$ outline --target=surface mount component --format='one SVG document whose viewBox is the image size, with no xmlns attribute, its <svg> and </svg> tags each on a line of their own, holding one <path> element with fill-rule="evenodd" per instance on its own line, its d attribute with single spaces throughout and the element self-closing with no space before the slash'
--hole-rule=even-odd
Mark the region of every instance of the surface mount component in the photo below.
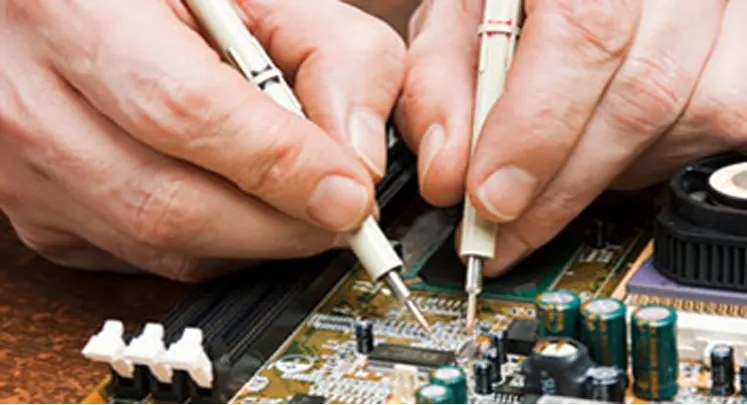
<svg viewBox="0 0 747 405">
<path fill-rule="evenodd" d="M 415 366 L 421 368 L 427 368 L 432 369 L 452 364 L 455 362 L 455 353 L 448 351 L 443 351 L 417 348 L 411 346 L 383 343 L 376 346 L 373 351 L 369 354 L 368 358 L 373 365 L 393 366 L 395 364 L 403 364 Z"/>
<path fill-rule="evenodd" d="M 533 347 L 532 352 L 524 363 L 524 372 L 526 376 L 526 384 L 528 389 L 537 394 L 570 396 L 583 399 L 585 392 L 585 384 L 588 372 L 594 365 L 585 346 L 577 340 L 563 337 L 547 337 L 542 339 Z"/>
<path fill-rule="evenodd" d="M 296 394 L 292 397 L 291 397 L 288 403 L 293 404 L 326 404 L 326 398 L 322 396 L 311 395 L 303 394 Z"/>
<path fill-rule="evenodd" d="M 356 347 L 359 354 L 367 354 L 374 350 L 374 342 L 373 323 L 369 320 L 356 320 L 354 327 L 355 333 Z"/>
<path fill-rule="evenodd" d="M 637 397 L 649 400 L 660 401 L 670 400 L 678 393 L 678 378 L 679 362 L 677 348 L 677 336 L 676 331 L 677 315 L 671 308 L 660 305 L 648 305 L 637 308 L 631 315 L 631 347 L 633 378 L 633 391 Z"/>
<path fill-rule="evenodd" d="M 537 321 L 526 319 L 513 319 L 506 330 L 505 345 L 506 353 L 522 355 L 529 355 L 531 352 L 538 339 L 538 328 Z"/>
<path fill-rule="evenodd" d="M 658 216 L 655 225 L 654 265 L 660 272 L 682 283 L 699 286 L 747 291 L 747 215 L 747 154 L 730 154 L 708 158 L 688 165 L 674 175 L 670 183 L 671 201 Z"/>
</svg>

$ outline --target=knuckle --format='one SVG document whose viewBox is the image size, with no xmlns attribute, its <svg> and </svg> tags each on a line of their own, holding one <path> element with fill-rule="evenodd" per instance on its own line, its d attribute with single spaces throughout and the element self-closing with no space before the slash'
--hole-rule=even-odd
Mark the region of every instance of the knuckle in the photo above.
<svg viewBox="0 0 747 405">
<path fill-rule="evenodd" d="M 230 108 L 215 98 L 214 94 L 218 94 L 211 81 L 201 75 L 197 74 L 189 77 L 171 77 L 146 79 L 148 83 L 142 83 L 138 85 L 146 89 L 150 97 L 139 98 L 133 106 L 136 121 L 145 123 L 147 127 L 152 128 L 154 133 L 167 135 L 162 146 L 171 152 L 193 148 L 198 148 L 211 138 L 221 133 L 233 112 L 236 108 Z"/>
<path fill-rule="evenodd" d="M 199 198 L 188 198 L 189 182 L 184 179 L 169 179 L 163 182 L 165 185 L 153 191 L 145 191 L 137 204 L 132 225 L 132 236 L 138 241 L 149 246 L 161 248 L 173 248 L 180 247 L 185 244 L 196 234 L 204 230 L 207 225 L 208 218 Z"/>
<path fill-rule="evenodd" d="M 150 262 L 145 265 L 145 270 L 152 273 L 158 274 L 178 282 L 190 284 L 195 284 L 208 279 L 209 273 L 205 268 L 200 260 L 179 255 L 165 254 L 153 258 Z"/>
<path fill-rule="evenodd" d="M 577 45 L 577 48 L 585 51 L 600 52 L 603 57 L 619 57 L 626 52 L 632 41 L 637 21 L 637 12 L 630 6 L 631 2 L 624 0 L 547 0 L 553 1 L 563 24 L 570 35 L 571 44 Z"/>
<path fill-rule="evenodd" d="M 648 134 L 666 128 L 674 122 L 686 103 L 695 79 L 677 62 L 668 58 L 660 57 L 637 57 L 629 60 L 613 83 L 613 91 L 609 92 L 608 101 L 610 105 L 609 111 L 615 122 L 635 132 Z"/>
<path fill-rule="evenodd" d="M 245 191 L 265 196 L 274 195 L 280 190 L 286 187 L 289 180 L 294 179 L 303 172 L 298 168 L 306 163 L 303 154 L 304 143 L 284 133 L 290 127 L 282 122 L 268 122 L 267 131 L 260 132 L 268 135 L 263 137 L 264 144 L 260 151 L 252 157 L 252 165 L 242 172 L 239 181 L 240 188 Z"/>
<path fill-rule="evenodd" d="M 743 90 L 725 83 L 724 86 L 710 86 L 704 91 L 693 105 L 695 118 L 700 126 L 705 132 L 719 140 L 726 147 L 740 147 L 747 143 L 747 98 Z"/>
</svg>

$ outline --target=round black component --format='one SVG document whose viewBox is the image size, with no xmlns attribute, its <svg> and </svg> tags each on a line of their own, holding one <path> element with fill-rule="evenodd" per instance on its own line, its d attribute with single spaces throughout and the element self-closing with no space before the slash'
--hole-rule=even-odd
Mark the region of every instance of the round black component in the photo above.
<svg viewBox="0 0 747 405">
<path fill-rule="evenodd" d="M 710 353 L 711 367 L 711 391 L 712 395 L 721 396 L 726 396 L 731 395 L 735 392 L 734 381 L 735 374 L 734 369 L 734 351 L 732 347 L 724 344 L 718 344 L 713 346 Z"/>
<path fill-rule="evenodd" d="M 708 158 L 688 165 L 675 174 L 670 183 L 671 197 L 669 204 L 659 214 L 655 223 L 653 263 L 659 272 L 681 283 L 706 287 L 732 289 L 747 291 L 747 279 L 744 275 L 744 269 L 747 264 L 747 190 L 747 165 L 741 164 L 747 161 L 747 154 L 736 153 Z"/>
<path fill-rule="evenodd" d="M 371 353 L 374 349 L 374 344 L 373 323 L 368 320 L 357 320 L 355 323 L 355 332 L 356 346 L 358 353 L 363 354 L 367 354 Z"/>
<path fill-rule="evenodd" d="M 619 403 L 624 403 L 627 385 L 626 378 L 624 372 L 618 368 L 613 366 L 600 366 L 592 368 L 588 373 L 585 389 L 585 397 L 589 399 L 602 402 Z"/>
<path fill-rule="evenodd" d="M 740 391 L 741 395 L 747 397 L 747 363 L 742 363 L 744 364 L 740 365 L 739 371 Z"/>
<path fill-rule="evenodd" d="M 526 376 L 526 387 L 534 393 L 544 395 L 556 395 L 580 398 L 584 396 L 588 371 L 594 366 L 587 348 L 575 339 L 554 336 L 541 339 L 534 347 L 529 357 L 524 363 L 524 372 Z"/>
<path fill-rule="evenodd" d="M 491 373 L 492 365 L 486 360 L 479 359 L 473 363 L 474 383 L 474 392 L 480 395 L 488 395 L 493 393 L 493 386 L 491 378 Z"/>
<path fill-rule="evenodd" d="M 507 357 L 505 347 L 505 333 L 502 329 L 488 332 L 489 343 L 490 341 L 490 347 L 496 350 L 499 354 L 501 358 L 501 363 L 507 362 Z"/>
<path fill-rule="evenodd" d="M 503 364 L 500 353 L 496 349 L 491 347 L 486 351 L 484 356 L 486 361 L 490 362 L 491 368 L 491 381 L 494 383 L 500 383 L 502 379 L 502 364 Z"/>
</svg>

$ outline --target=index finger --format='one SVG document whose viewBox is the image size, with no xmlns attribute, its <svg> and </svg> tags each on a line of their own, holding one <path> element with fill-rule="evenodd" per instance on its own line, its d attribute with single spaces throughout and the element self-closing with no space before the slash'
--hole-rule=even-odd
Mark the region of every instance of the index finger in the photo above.
<svg viewBox="0 0 747 405">
<path fill-rule="evenodd" d="M 615 71 L 619 68 L 633 39 L 639 16 L 640 2 L 609 0 L 591 1 L 577 0 L 536 0 L 528 11 L 521 38 L 507 78 L 506 90 L 487 118 L 470 167 L 467 182 L 471 200 L 484 217 L 500 222 L 511 221 L 520 215 L 566 161 L 576 145 Z"/>
<path fill-rule="evenodd" d="M 373 181 L 366 169 L 348 150 L 311 122 L 287 111 L 242 78 L 240 74 L 222 62 L 201 37 L 183 24 L 164 3 L 145 0 L 124 2 L 65 2 L 52 5 L 56 14 L 75 18 L 85 31 L 59 24 L 55 25 L 55 35 L 47 38 L 53 48 L 53 64 L 72 85 L 100 110 L 137 139 L 164 154 L 186 161 L 227 178 L 244 191 L 258 197 L 282 212 L 334 231 L 352 230 L 373 210 Z"/>
</svg>

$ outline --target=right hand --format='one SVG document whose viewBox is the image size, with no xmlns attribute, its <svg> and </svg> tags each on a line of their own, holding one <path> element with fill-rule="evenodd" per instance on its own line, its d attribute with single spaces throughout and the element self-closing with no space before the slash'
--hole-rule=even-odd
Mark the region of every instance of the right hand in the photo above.
<svg viewBox="0 0 747 405">
<path fill-rule="evenodd" d="M 236 259 L 270 259 L 309 256 L 339 244 L 337 233 L 357 227 L 374 209 L 373 183 L 385 173 L 385 122 L 403 81 L 404 44 L 384 23 L 338 1 L 290 1 L 258 0 L 238 2 L 248 25 L 292 83 L 313 124 L 283 109 L 222 62 L 197 32 L 194 22 L 179 1 L 154 0 L 66 1 L 0 0 L 0 206 L 25 244 L 55 263 L 77 268 L 119 270 L 141 269 L 182 281 L 200 281 L 233 267 Z"/>
</svg>

